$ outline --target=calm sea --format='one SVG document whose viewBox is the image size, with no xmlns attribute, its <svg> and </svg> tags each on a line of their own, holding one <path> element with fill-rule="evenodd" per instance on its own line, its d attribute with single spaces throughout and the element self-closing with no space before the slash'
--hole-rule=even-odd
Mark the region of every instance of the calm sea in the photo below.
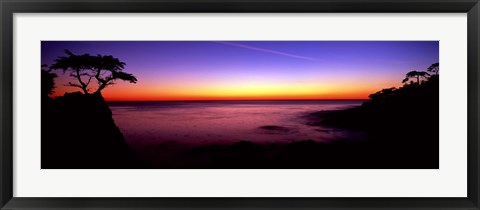
<svg viewBox="0 0 480 210">
<path fill-rule="evenodd" d="M 182 102 L 109 102 L 115 122 L 121 130 L 125 137 L 128 144 L 134 148 L 138 148 L 167 143 L 175 143 L 189 145 L 196 145 L 212 143 L 220 144 L 224 143 L 229 144 L 242 140 L 246 140 L 258 143 L 285 143 L 294 141 L 311 139 L 317 141 L 325 141 L 345 135 L 344 131 L 314 126 L 309 126 L 304 116 L 309 113 L 317 111 L 343 109 L 360 105 L 363 101 L 343 101 L 204 101 Z"/>
</svg>

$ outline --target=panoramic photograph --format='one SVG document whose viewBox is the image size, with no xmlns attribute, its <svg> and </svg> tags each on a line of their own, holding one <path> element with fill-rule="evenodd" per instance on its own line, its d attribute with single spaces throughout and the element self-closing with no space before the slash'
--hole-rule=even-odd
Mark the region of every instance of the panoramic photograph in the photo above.
<svg viewBox="0 0 480 210">
<path fill-rule="evenodd" d="M 41 50 L 41 165 L 41 169 L 439 169 L 439 41 L 222 41 L 41 41 Z"/>
</svg>

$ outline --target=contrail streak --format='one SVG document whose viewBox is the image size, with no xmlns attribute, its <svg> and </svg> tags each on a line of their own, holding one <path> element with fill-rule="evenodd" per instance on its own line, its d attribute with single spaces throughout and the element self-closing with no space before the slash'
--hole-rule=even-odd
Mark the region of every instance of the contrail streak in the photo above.
<svg viewBox="0 0 480 210">
<path fill-rule="evenodd" d="M 226 45 L 238 47 L 252 50 L 269 53 L 279 55 L 293 58 L 306 60 L 315 61 L 316 59 L 314 58 L 303 56 L 291 54 L 273 50 L 262 48 L 255 47 L 247 45 L 237 43 L 229 42 L 216 42 L 218 43 Z"/>
</svg>

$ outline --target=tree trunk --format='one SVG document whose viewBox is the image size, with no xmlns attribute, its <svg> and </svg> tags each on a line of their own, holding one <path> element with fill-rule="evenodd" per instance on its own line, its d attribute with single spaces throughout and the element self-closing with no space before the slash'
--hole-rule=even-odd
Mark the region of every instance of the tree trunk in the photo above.
<svg viewBox="0 0 480 210">
<path fill-rule="evenodd" d="M 89 93 L 87 89 L 86 88 L 82 88 L 82 90 L 83 90 L 85 95 L 89 95 Z"/>
<path fill-rule="evenodd" d="M 417 74 L 417 84 L 419 84 L 419 76 Z"/>
<path fill-rule="evenodd" d="M 87 96 L 89 94 L 87 89 L 87 85 L 81 80 L 80 71 L 79 69 L 76 69 L 76 76 L 81 86 L 81 88 Z"/>
<path fill-rule="evenodd" d="M 95 93 L 100 93 L 102 89 L 103 90 L 105 88 L 107 83 L 105 83 L 107 82 L 103 83 L 100 85 Z"/>
</svg>

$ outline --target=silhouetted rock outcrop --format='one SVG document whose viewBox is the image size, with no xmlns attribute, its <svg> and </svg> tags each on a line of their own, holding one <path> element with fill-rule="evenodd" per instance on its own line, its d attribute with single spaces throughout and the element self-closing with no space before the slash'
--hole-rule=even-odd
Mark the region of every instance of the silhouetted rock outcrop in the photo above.
<svg viewBox="0 0 480 210">
<path fill-rule="evenodd" d="M 92 94 L 86 95 L 79 92 L 75 93 L 67 93 L 62 97 L 58 97 L 54 100 L 45 96 L 42 100 L 42 168 L 137 168 L 141 166 L 134 153 L 126 143 L 124 137 L 119 129 L 115 124 L 113 120 L 111 111 L 103 97 L 99 94 Z"/>
<path fill-rule="evenodd" d="M 366 133 L 366 141 L 363 147 L 372 157 L 370 161 L 385 162 L 385 167 L 402 168 L 438 168 L 439 164 L 439 79 L 438 75 L 433 75 L 425 81 L 417 83 L 413 83 L 407 84 L 398 89 L 393 88 L 385 89 L 374 94 L 370 95 L 371 100 L 365 102 L 359 107 L 344 110 L 328 111 L 313 113 L 307 116 L 311 120 L 310 124 L 362 131 Z"/>
</svg>

